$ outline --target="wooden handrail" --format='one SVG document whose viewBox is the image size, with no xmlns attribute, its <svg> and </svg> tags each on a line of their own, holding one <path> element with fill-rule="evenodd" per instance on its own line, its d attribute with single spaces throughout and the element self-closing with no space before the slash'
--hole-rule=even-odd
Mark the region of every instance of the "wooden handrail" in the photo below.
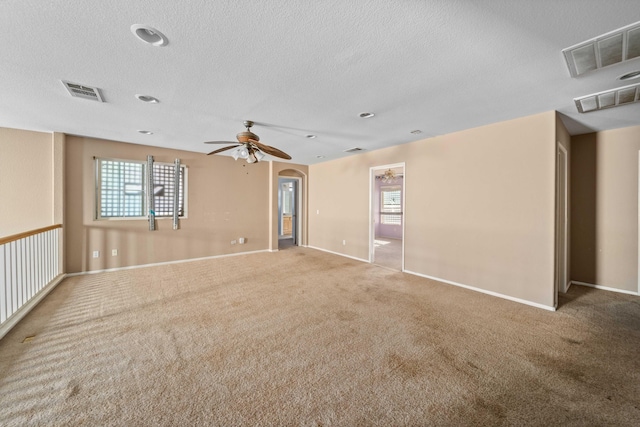
<svg viewBox="0 0 640 427">
<path fill-rule="evenodd" d="M 6 244 L 15 241 L 41 233 L 59 228 L 62 228 L 62 223 L 53 225 L 37 229 L 9 236 L 0 238 L 0 245 Z"/>
</svg>

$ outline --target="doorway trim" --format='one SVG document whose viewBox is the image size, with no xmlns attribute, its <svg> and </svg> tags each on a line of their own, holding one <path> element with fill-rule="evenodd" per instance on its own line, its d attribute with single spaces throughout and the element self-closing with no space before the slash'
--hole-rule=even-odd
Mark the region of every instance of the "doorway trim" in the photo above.
<svg viewBox="0 0 640 427">
<path fill-rule="evenodd" d="M 303 181 L 301 177 L 287 176 L 278 176 L 278 213 L 277 224 L 278 222 L 277 230 L 278 240 L 280 240 L 280 231 L 282 216 L 282 208 L 281 204 L 282 196 L 282 191 L 281 182 L 296 181 L 294 199 L 295 197 L 295 220 L 292 225 L 293 225 L 292 236 L 295 246 L 302 246 L 301 242 L 302 220 L 302 185 Z"/>
<path fill-rule="evenodd" d="M 568 247 L 569 243 L 568 236 L 569 231 L 568 204 L 569 200 L 568 193 L 569 188 L 568 185 L 568 152 L 566 148 L 558 142 L 557 147 L 557 169 L 558 173 L 557 182 L 557 188 L 556 209 L 558 224 L 558 228 L 562 227 L 557 234 L 558 243 L 557 248 L 562 243 L 562 251 L 558 250 L 557 257 L 557 261 L 556 299 L 558 292 L 566 293 L 570 286 L 568 266 Z M 562 193 L 564 200 L 559 200 Z M 562 176 L 559 175 L 562 168 Z M 561 212 L 561 203 L 563 208 Z"/>
<path fill-rule="evenodd" d="M 375 172 L 392 168 L 402 168 L 403 177 L 402 196 L 402 240 L 401 267 L 401 271 L 405 272 L 405 235 L 406 213 L 406 162 L 401 162 L 399 163 L 381 165 L 370 167 L 369 192 L 369 246 L 368 263 L 374 263 L 375 239 L 375 223 L 374 214 L 375 210 L 374 203 L 375 198 L 373 194 L 375 187 Z"/>
</svg>

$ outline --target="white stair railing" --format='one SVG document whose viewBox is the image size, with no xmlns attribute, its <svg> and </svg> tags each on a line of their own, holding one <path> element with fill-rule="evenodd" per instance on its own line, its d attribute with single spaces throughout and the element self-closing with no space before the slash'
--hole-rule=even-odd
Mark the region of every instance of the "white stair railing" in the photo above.
<svg viewBox="0 0 640 427">
<path fill-rule="evenodd" d="M 55 225 L 3 238 L 0 238 L 0 339 L 61 280 L 59 246 L 61 229 L 62 225 Z"/>
</svg>

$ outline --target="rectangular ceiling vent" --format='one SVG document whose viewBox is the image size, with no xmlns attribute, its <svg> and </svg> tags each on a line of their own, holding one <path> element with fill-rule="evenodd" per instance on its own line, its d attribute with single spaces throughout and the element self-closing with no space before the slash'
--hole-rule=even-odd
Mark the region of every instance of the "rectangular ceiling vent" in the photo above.
<svg viewBox="0 0 640 427">
<path fill-rule="evenodd" d="M 88 99 L 100 102 L 104 102 L 99 89 L 97 88 L 75 83 L 73 83 L 66 81 L 62 81 L 65 87 L 72 96 L 81 98 Z"/>
<path fill-rule="evenodd" d="M 343 152 L 351 153 L 354 152 L 363 151 L 363 149 L 361 148 L 356 147 L 354 148 L 348 149 Z"/>
<path fill-rule="evenodd" d="M 577 108 L 580 113 L 584 113 L 631 104 L 640 101 L 640 83 L 632 85 L 626 86 L 610 90 L 588 95 L 574 99 Z"/>
<path fill-rule="evenodd" d="M 630 60 L 635 58 L 640 57 L 640 21 L 567 48 L 562 51 L 565 57 L 570 73 L 572 77 L 577 77 L 587 72 Z"/>
</svg>

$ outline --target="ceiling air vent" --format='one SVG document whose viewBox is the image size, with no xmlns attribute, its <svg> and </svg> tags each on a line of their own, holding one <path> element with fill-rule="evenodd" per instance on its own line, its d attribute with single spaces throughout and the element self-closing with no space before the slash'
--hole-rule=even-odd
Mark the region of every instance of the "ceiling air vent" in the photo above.
<svg viewBox="0 0 640 427">
<path fill-rule="evenodd" d="M 640 21 L 567 48 L 562 51 L 565 57 L 570 73 L 572 77 L 577 77 L 587 72 L 630 60 L 635 58 L 640 57 Z"/>
<path fill-rule="evenodd" d="M 72 96 L 81 98 L 88 99 L 100 102 L 104 102 L 99 89 L 97 88 L 75 83 L 73 83 L 66 81 L 62 81 L 65 87 Z"/>
<path fill-rule="evenodd" d="M 626 86 L 610 90 L 588 95 L 574 99 L 577 108 L 580 113 L 585 113 L 629 104 L 640 101 L 640 83 L 632 85 Z"/>
<path fill-rule="evenodd" d="M 360 151 L 364 151 L 362 150 L 364 149 L 356 147 L 354 148 L 348 149 L 343 152 L 351 153 Z"/>
</svg>

